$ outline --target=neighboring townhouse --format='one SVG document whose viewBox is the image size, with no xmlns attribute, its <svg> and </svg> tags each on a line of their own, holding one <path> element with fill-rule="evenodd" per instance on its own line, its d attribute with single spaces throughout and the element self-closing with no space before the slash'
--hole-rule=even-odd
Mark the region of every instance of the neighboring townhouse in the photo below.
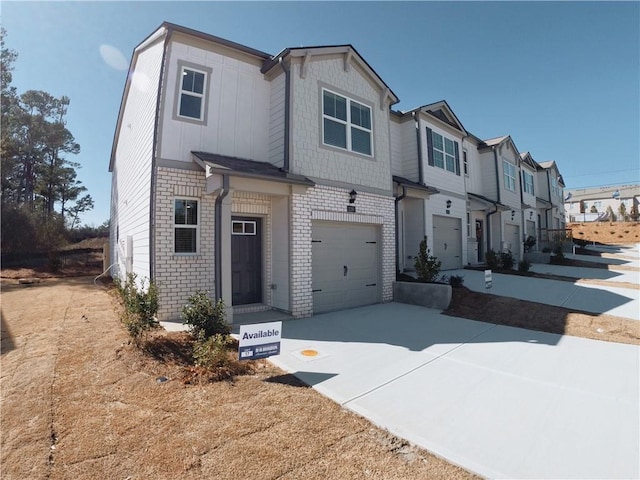
<svg viewBox="0 0 640 480">
<path fill-rule="evenodd" d="M 431 254 L 441 260 L 441 269 L 446 270 L 461 268 L 467 264 L 467 217 L 465 179 L 462 162 L 462 142 L 467 133 L 445 100 L 402 113 L 397 113 L 392 118 L 392 132 L 400 145 L 400 153 L 392 155 L 395 183 L 402 189 L 397 197 L 398 207 L 398 267 L 400 271 L 413 271 L 421 240 L 425 237 Z M 408 184 L 405 180 L 410 180 L 414 185 Z"/>
<path fill-rule="evenodd" d="M 520 154 L 510 136 L 504 136 L 486 140 L 481 140 L 470 136 L 468 145 L 477 145 L 477 158 L 470 158 L 471 175 L 479 175 L 475 181 L 469 181 L 467 193 L 471 207 L 471 215 L 477 231 L 479 261 L 483 261 L 488 250 L 512 252 L 516 264 L 522 259 L 523 247 L 523 222 L 522 211 Z"/>
<path fill-rule="evenodd" d="M 530 247 L 533 250 L 538 250 L 538 232 L 540 221 L 537 205 L 536 194 L 539 188 L 538 183 L 537 164 L 529 152 L 520 153 L 521 161 L 521 181 L 522 209 L 522 224 L 524 228 L 524 234 L 523 238 L 526 243 L 529 238 L 535 239 L 536 243 Z"/>
<path fill-rule="evenodd" d="M 558 167 L 555 161 L 538 162 L 536 172 L 539 189 L 539 193 L 536 196 L 536 202 L 538 213 L 540 217 L 539 222 L 540 233 L 539 238 L 541 244 L 547 246 L 557 241 L 564 240 L 566 235 L 565 232 L 564 195 L 563 190 L 565 184 Z"/>
<path fill-rule="evenodd" d="M 564 203 L 566 220 L 568 222 L 580 222 L 602 220 L 608 220 L 610 216 L 607 212 L 609 207 L 620 221 L 620 206 L 624 205 L 625 213 L 630 216 L 633 207 L 640 208 L 640 185 L 635 184 L 633 185 L 624 185 L 608 186 L 573 189 L 566 190 Z"/>
<path fill-rule="evenodd" d="M 395 187 L 391 172 L 391 106 L 399 99 L 351 45 L 286 49 L 274 56 L 220 38 L 165 22 L 134 50 L 118 118 L 109 169 L 112 173 L 111 248 L 115 277 L 130 273 L 155 281 L 159 290 L 159 320 L 177 320 L 188 297 L 199 289 L 225 301 L 230 322 L 234 313 L 278 309 L 300 318 L 316 313 L 391 300 L 395 269 Z"/>
</svg>

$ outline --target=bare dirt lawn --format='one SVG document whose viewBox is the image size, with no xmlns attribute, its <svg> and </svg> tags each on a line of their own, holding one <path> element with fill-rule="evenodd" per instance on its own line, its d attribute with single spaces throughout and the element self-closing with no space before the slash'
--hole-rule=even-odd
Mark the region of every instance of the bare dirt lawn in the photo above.
<svg viewBox="0 0 640 480">
<path fill-rule="evenodd" d="M 252 478 L 261 479 L 343 479 L 474 478 L 471 474 L 393 436 L 329 400 L 265 361 L 257 364 L 254 373 L 215 383 L 185 384 L 181 334 L 166 334 L 155 345 L 153 355 L 143 354 L 128 344 L 128 337 L 119 320 L 115 297 L 92 283 L 91 276 L 59 279 L 44 279 L 30 286 L 6 279 L 2 280 L 1 471 L 2 479 L 93 479 L 97 478 L 132 479 Z M 164 383 L 156 381 L 161 375 L 170 379 Z"/>
</svg>

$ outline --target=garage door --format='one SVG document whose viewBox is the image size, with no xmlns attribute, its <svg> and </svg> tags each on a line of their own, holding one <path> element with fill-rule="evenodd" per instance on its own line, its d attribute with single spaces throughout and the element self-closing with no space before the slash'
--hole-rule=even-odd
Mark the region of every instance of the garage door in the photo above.
<svg viewBox="0 0 640 480">
<path fill-rule="evenodd" d="M 432 254 L 442 263 L 441 270 L 448 270 L 462 268 L 462 250 L 461 227 L 461 220 L 457 218 L 448 217 L 433 215 L 433 250 Z"/>
<path fill-rule="evenodd" d="M 521 243 L 519 226 L 515 225 L 507 224 L 505 226 L 505 248 L 511 251 L 511 252 L 516 264 L 516 266 L 520 259 L 520 243 Z"/>
<path fill-rule="evenodd" d="M 315 221 L 312 226 L 312 272 L 313 312 L 318 313 L 378 303 L 380 296 L 379 265 L 379 248 L 378 227 L 371 225 L 325 222 Z"/>
</svg>

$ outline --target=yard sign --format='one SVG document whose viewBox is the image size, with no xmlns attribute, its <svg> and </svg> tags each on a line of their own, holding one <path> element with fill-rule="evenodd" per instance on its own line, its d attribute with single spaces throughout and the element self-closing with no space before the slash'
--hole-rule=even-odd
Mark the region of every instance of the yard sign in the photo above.
<svg viewBox="0 0 640 480">
<path fill-rule="evenodd" d="M 280 347 L 282 326 L 282 322 L 271 322 L 265 323 L 240 326 L 239 353 L 239 360 L 250 360 L 264 358 L 274 355 L 280 354 Z"/>
<path fill-rule="evenodd" d="M 485 270 L 484 273 L 485 283 L 485 287 L 486 289 L 490 289 L 492 286 L 492 271 L 490 270 Z"/>
</svg>

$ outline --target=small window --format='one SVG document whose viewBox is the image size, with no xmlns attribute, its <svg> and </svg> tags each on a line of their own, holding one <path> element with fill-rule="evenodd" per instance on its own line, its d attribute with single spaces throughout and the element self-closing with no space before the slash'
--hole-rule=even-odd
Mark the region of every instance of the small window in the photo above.
<svg viewBox="0 0 640 480">
<path fill-rule="evenodd" d="M 372 123 L 371 108 L 348 98 L 323 89 L 323 144 L 328 145 L 371 156 L 372 152 Z"/>
<path fill-rule="evenodd" d="M 179 86 L 177 113 L 178 118 L 184 118 L 199 121 L 205 121 L 205 113 L 207 81 L 207 71 L 185 66 L 181 66 L 180 75 L 178 80 Z"/>
<path fill-rule="evenodd" d="M 512 191 L 516 191 L 516 179 L 515 166 L 503 158 L 503 179 L 505 188 Z"/>
<path fill-rule="evenodd" d="M 467 151 L 465 150 L 463 150 L 463 169 L 465 176 L 469 176 L 468 167 Z"/>
<path fill-rule="evenodd" d="M 176 199 L 174 203 L 174 249 L 175 253 L 197 253 L 198 239 L 198 203 L 196 200 Z"/>
<path fill-rule="evenodd" d="M 256 235 L 256 221 L 246 221 L 232 220 L 232 235 Z"/>
<path fill-rule="evenodd" d="M 534 195 L 534 182 L 533 175 L 525 171 L 523 171 L 523 184 L 524 192 L 530 194 L 530 195 Z"/>
</svg>

